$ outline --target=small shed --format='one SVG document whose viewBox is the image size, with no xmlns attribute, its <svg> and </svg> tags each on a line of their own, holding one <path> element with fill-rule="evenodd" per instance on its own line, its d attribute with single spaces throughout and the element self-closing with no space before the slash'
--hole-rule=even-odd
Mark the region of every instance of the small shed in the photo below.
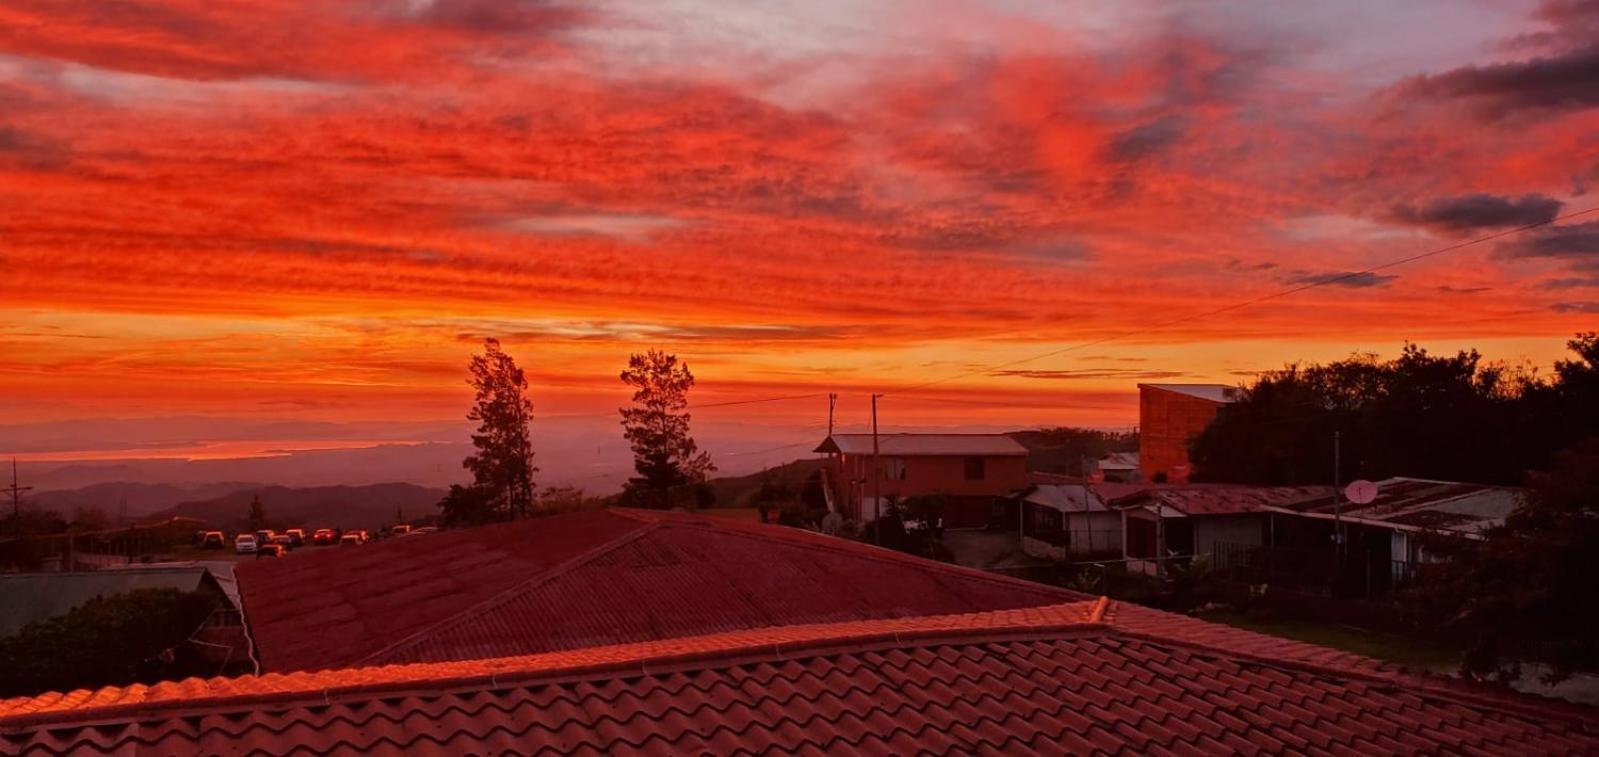
<svg viewBox="0 0 1599 757">
<path fill-rule="evenodd" d="M 1109 507 L 1094 489 L 1084 484 L 1034 484 L 1019 495 L 1022 513 L 1020 532 L 1023 551 L 1030 555 L 1058 560 L 1089 560 L 1099 558 L 1120 558 L 1122 554 L 1122 514 Z"/>
</svg>

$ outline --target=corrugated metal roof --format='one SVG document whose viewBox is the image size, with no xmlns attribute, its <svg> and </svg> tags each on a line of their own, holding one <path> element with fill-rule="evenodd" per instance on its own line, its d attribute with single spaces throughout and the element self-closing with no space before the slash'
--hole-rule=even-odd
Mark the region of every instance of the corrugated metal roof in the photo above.
<svg viewBox="0 0 1599 757">
<path fill-rule="evenodd" d="M 1102 470 L 1135 470 L 1139 468 L 1140 462 L 1140 456 L 1138 452 L 1116 452 L 1101 458 L 1097 461 L 1097 466 Z"/>
<path fill-rule="evenodd" d="M 1502 524 L 1507 516 L 1522 504 L 1527 496 L 1526 490 L 1520 488 L 1397 477 L 1378 482 L 1378 495 L 1373 502 L 1363 505 L 1343 501 L 1331 491 L 1323 496 L 1290 504 L 1288 508 L 1297 512 L 1322 515 L 1338 511 L 1344 516 L 1375 522 L 1386 522 L 1412 527 L 1477 533 Z"/>
<path fill-rule="evenodd" d="M 0 574 L 0 636 L 10 635 L 28 624 L 67 614 L 74 608 L 95 597 L 116 595 L 140 589 L 169 588 L 194 592 L 208 582 L 220 592 L 220 588 L 203 567 L 140 567 L 83 572 L 53 573 Z"/>
<path fill-rule="evenodd" d="M 1151 383 L 1137 385 L 1141 388 L 1147 387 L 1224 404 L 1234 402 L 1239 398 L 1239 389 L 1235 386 L 1219 384 L 1170 384 L 1166 383 L 1158 384 Z"/>
<path fill-rule="evenodd" d="M 362 663 L 457 660 L 525 654 L 778 625 L 954 613 L 1050 604 L 1068 595 L 1053 588 L 937 563 L 934 568 L 899 553 L 799 530 L 679 514 L 614 510 L 564 515 L 338 550 L 315 565 L 293 566 L 300 558 L 238 571 L 246 615 L 266 670 L 302 670 Z"/>
<path fill-rule="evenodd" d="M 1231 753 L 1588 752 L 1599 750 L 1594 711 L 1385 669 L 1365 658 L 1118 603 L 1077 602 L 1020 610 L 778 628 L 499 660 L 384 667 L 130 687 L 0 702 L 0 740 L 20 754 L 145 751 L 153 753 L 289 752 L 612 753 L 660 754 L 757 752 L 856 753 Z"/>
<path fill-rule="evenodd" d="M 879 455 L 888 456 L 1023 456 L 1029 454 L 1027 448 L 1011 437 L 1001 434 L 878 434 Z M 870 455 L 873 451 L 873 434 L 832 434 L 813 451 L 827 453 L 839 453 L 855 455 Z"/>
<path fill-rule="evenodd" d="M 1258 512 L 1271 507 L 1279 507 L 1325 495 L 1332 491 L 1332 487 L 1273 487 L 1214 484 L 1151 486 L 1133 495 L 1120 497 L 1113 503 L 1117 506 L 1139 506 L 1157 503 L 1189 516 L 1222 515 Z"/>
<path fill-rule="evenodd" d="M 1080 484 L 1040 484 L 1032 487 L 1030 491 L 1023 497 L 1024 501 L 1063 512 L 1107 512 L 1111 510 L 1091 488 Z"/>
</svg>

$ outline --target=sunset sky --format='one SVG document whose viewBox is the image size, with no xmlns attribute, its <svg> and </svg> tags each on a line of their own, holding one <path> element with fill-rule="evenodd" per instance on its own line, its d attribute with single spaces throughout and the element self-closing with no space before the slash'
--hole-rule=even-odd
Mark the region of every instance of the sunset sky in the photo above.
<svg viewBox="0 0 1599 757">
<path fill-rule="evenodd" d="M 569 3 L 504 0 L 6 0 L 0 7 L 0 427 L 0 449 L 37 457 L 115 457 L 132 448 L 184 455 L 206 440 L 214 456 L 309 441 L 321 446 L 449 439 L 469 403 L 464 364 L 485 336 L 498 336 L 530 372 L 543 449 L 614 434 L 627 353 L 653 346 L 677 351 L 697 373 L 700 404 L 839 391 L 841 423 L 864 423 L 867 393 L 882 390 L 885 427 L 1134 424 L 1138 381 L 1243 381 L 1254 371 L 1370 350 L 1392 355 L 1406 339 L 1440 350 L 1476 346 L 1490 358 L 1548 366 L 1574 332 L 1599 326 L 1599 213 L 1151 333 L 1152 325 L 1599 204 L 1599 4 L 1591 0 L 1280 3 L 593 0 Z M 817 437 L 826 400 L 815 398 L 700 410 L 715 454 Z M 993 371 L 986 367 L 1129 333 L 1134 335 Z"/>
</svg>

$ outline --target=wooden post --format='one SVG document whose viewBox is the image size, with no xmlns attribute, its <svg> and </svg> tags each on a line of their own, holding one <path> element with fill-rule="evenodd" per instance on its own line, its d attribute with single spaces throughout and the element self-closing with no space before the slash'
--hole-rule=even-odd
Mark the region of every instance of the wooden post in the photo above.
<svg viewBox="0 0 1599 757">
<path fill-rule="evenodd" d="M 873 542 L 880 546 L 881 496 L 881 470 L 879 458 L 879 440 L 878 433 L 877 400 L 883 395 L 873 393 L 871 397 L 871 412 L 873 447 L 871 463 L 874 505 L 874 512 L 873 526 L 874 535 Z"/>
</svg>

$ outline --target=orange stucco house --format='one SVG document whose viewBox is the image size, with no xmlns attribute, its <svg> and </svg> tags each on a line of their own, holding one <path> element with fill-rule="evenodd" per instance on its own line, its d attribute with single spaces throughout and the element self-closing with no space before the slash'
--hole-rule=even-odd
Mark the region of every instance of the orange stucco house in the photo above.
<svg viewBox="0 0 1599 757">
<path fill-rule="evenodd" d="M 876 517 L 878 489 L 882 498 L 944 493 L 951 499 L 944 518 L 946 528 L 971 528 L 987 526 L 993 517 L 995 500 L 1027 486 L 1027 448 L 1004 434 L 879 434 L 877 449 L 877 468 L 882 471 L 880 482 L 873 482 L 873 434 L 832 434 L 814 450 L 830 456 L 826 472 L 833 508 L 848 518 L 865 521 Z"/>
</svg>

